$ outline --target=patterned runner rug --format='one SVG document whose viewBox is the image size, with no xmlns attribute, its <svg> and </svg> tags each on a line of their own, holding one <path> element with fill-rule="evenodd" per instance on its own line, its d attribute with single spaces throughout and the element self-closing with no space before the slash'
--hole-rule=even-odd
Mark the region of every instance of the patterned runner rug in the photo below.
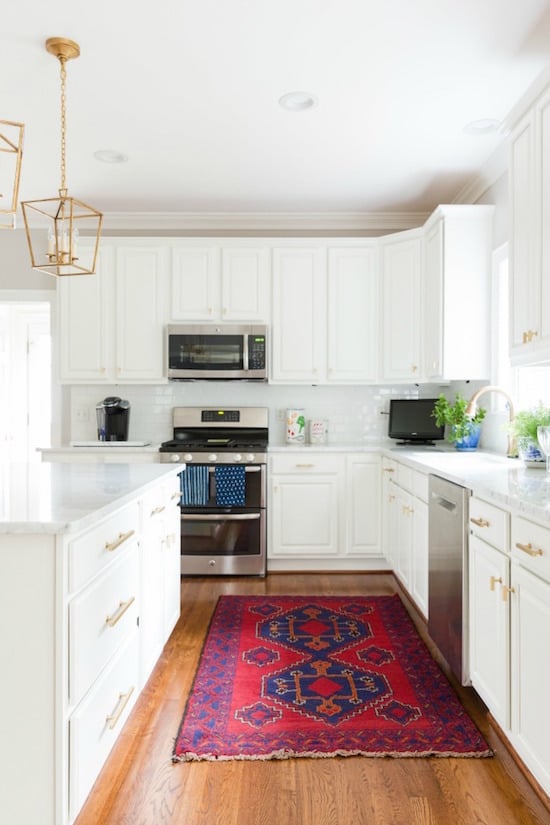
<svg viewBox="0 0 550 825">
<path fill-rule="evenodd" d="M 485 757 L 492 753 L 417 632 L 398 596 L 350 597 L 221 596 L 217 605 L 173 751 L 173 761 L 239 759 L 280 759 L 293 757 L 368 756 L 421 757 L 434 756 Z"/>
</svg>

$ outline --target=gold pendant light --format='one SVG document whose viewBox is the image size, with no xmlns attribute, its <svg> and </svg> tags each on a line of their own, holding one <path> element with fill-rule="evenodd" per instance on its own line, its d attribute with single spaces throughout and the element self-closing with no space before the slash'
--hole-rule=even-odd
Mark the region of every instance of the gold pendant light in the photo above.
<svg viewBox="0 0 550 825">
<path fill-rule="evenodd" d="M 19 188 L 24 130 L 24 124 L 0 119 L 0 228 L 14 229 Z"/>
<path fill-rule="evenodd" d="M 95 269 L 103 216 L 99 211 L 68 195 L 66 183 L 66 61 L 80 56 L 79 45 L 70 39 L 56 37 L 46 40 L 46 49 L 60 61 L 61 93 L 61 183 L 58 197 L 41 200 L 26 201 L 21 203 L 32 268 L 56 276 L 66 276 L 95 273 Z M 82 254 L 78 241 L 81 230 L 96 240 Z"/>
</svg>

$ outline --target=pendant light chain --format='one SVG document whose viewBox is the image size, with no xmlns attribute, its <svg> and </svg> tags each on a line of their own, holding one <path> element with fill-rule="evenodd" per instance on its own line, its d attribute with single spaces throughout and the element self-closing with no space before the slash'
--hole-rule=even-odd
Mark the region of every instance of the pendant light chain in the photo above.
<svg viewBox="0 0 550 825">
<path fill-rule="evenodd" d="M 60 57 L 61 97 L 61 189 L 65 194 L 67 190 L 66 185 L 66 70 L 65 66 L 66 60 L 62 57 Z"/>
</svg>

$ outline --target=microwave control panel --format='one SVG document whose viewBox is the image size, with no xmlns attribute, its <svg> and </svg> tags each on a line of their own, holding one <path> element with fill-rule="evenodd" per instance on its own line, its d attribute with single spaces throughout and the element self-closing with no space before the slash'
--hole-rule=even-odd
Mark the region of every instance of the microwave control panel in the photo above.
<svg viewBox="0 0 550 825">
<path fill-rule="evenodd" d="M 260 370 L 265 369 L 266 363 L 266 337 L 262 335 L 248 335 L 248 351 L 249 369 L 256 370 Z"/>
</svg>

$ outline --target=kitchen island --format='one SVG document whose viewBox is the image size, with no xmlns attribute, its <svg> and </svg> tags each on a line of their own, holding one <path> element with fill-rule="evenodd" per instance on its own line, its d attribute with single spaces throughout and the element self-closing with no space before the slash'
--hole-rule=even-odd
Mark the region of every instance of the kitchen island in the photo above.
<svg viewBox="0 0 550 825">
<path fill-rule="evenodd" d="M 179 474 L 184 465 L 134 464 L 4 464 L 0 466 L 0 604 L 2 671 L 0 686 L 0 732 L 3 746 L 0 758 L 0 823 L 12 825 L 66 825 L 73 822 L 156 662 L 180 612 Z"/>
</svg>

